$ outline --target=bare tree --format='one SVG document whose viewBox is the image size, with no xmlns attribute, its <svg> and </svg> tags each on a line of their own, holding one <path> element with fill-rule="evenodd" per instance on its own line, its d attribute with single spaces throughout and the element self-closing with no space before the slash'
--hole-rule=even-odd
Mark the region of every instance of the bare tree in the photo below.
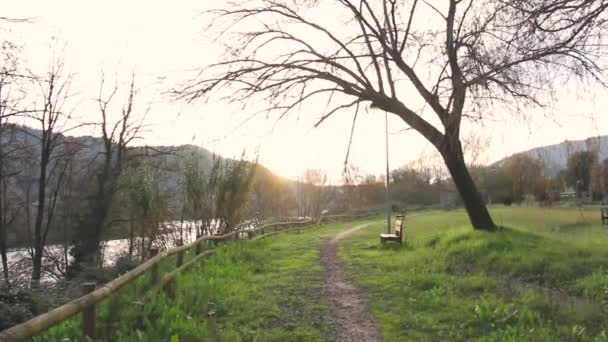
<svg viewBox="0 0 608 342">
<path fill-rule="evenodd" d="M 354 207 L 356 207 L 359 201 L 356 197 L 357 193 L 356 189 L 361 182 L 363 177 L 361 171 L 357 166 L 345 164 L 342 173 L 342 180 L 343 184 L 342 189 L 343 189 L 345 206 L 347 211 L 352 211 Z"/>
<path fill-rule="evenodd" d="M 4 279 L 8 284 L 9 280 L 9 276 L 7 252 L 7 232 L 8 228 L 16 218 L 17 209 L 10 197 L 9 181 L 17 172 L 11 165 L 10 160 L 12 156 L 12 148 L 9 143 L 14 135 L 14 130 L 10 128 L 9 119 L 22 113 L 18 108 L 22 95 L 20 91 L 17 74 L 19 69 L 18 50 L 18 46 L 6 41 L 1 43 L 0 58 L 0 172 L 0 253 L 2 261 Z"/>
<path fill-rule="evenodd" d="M 489 136 L 483 136 L 482 134 L 471 132 L 468 135 L 462 138 L 463 148 L 465 156 L 465 159 L 469 168 L 480 167 L 488 162 L 488 155 L 487 155 L 491 141 Z"/>
<path fill-rule="evenodd" d="M 305 205 L 307 214 L 316 219 L 320 218 L 323 210 L 325 210 L 330 201 L 333 190 L 329 186 L 327 173 L 325 170 L 317 169 L 309 169 L 304 171 L 302 176 L 303 182 L 303 187 L 302 192 L 304 196 Z"/>
<path fill-rule="evenodd" d="M 0 142 L 0 252 L 3 270 L 3 275 L 6 283 L 9 283 L 9 275 L 7 251 L 7 231 L 9 226 L 11 225 L 15 218 L 15 212 L 12 211 L 10 207 L 9 192 L 9 181 L 10 171 L 7 170 L 7 159 L 2 150 Z M 3 132 L 4 130 L 3 123 L 0 122 L 0 140 L 3 139 Z M 4 120 L 1 117 L 0 120 Z"/>
<path fill-rule="evenodd" d="M 355 212 L 386 206 L 385 188 L 385 184 L 376 179 L 376 175 L 364 173 L 359 167 L 353 165 L 349 165 L 344 168 L 342 177 L 344 185 L 341 187 L 344 197 L 344 201 L 348 211 Z"/>
<path fill-rule="evenodd" d="M 35 100 L 33 113 L 28 117 L 38 125 L 40 134 L 33 137 L 36 142 L 33 150 L 38 154 L 36 165 L 38 169 L 37 187 L 35 207 L 35 213 L 33 237 L 33 242 L 31 250 L 32 258 L 32 283 L 37 284 L 41 280 L 42 261 L 48 235 L 53 224 L 60 191 L 66 172 L 67 163 L 63 160 L 65 156 L 61 153 L 56 153 L 63 140 L 63 134 L 73 128 L 66 125 L 71 124 L 72 116 L 71 111 L 65 111 L 66 102 L 71 95 L 69 92 L 72 76 L 64 70 L 64 60 L 59 57 L 54 57 L 47 73 L 43 76 L 31 76 L 40 95 Z M 31 134 L 26 130 L 24 134 Z M 27 207 L 31 203 L 25 203 Z"/>
<path fill-rule="evenodd" d="M 78 224 L 82 215 L 81 213 L 83 206 L 82 201 L 86 193 L 87 175 L 85 171 L 86 166 L 82 165 L 84 160 L 79 159 L 81 152 L 85 151 L 85 147 L 79 142 L 77 138 L 70 137 L 66 137 L 60 152 L 64 155 L 65 171 L 64 179 L 58 195 L 62 198 L 59 208 L 59 213 L 61 225 L 63 242 L 63 249 L 62 253 L 55 253 L 63 255 L 55 255 L 56 259 L 56 268 L 61 276 L 65 276 L 69 268 L 69 253 L 73 239 L 74 233 L 78 228 Z"/>
<path fill-rule="evenodd" d="M 501 106 L 513 112 L 525 107 L 545 104 L 545 95 L 551 95 L 551 86 L 571 75 L 604 83 L 602 62 L 607 3 L 603 0 L 488 0 L 447 0 L 443 2 L 379 0 L 338 0 L 330 5 L 312 0 L 255 0 L 208 12 L 215 17 L 212 26 L 221 30 L 216 39 L 230 41 L 225 60 L 202 68 L 196 78 L 177 91 L 178 95 L 191 101 L 203 97 L 218 96 L 239 103 L 257 98 L 270 104 L 263 112 L 281 117 L 305 103 L 322 101 L 328 105 L 317 125 L 338 111 L 352 108 L 356 114 L 362 104 L 396 115 L 425 138 L 439 151 L 460 193 L 473 226 L 477 229 L 494 230 L 495 225 L 465 164 L 460 136 L 462 120 L 484 120 Z M 327 6 L 333 14 L 324 22 L 310 14 L 310 7 Z M 336 18 L 342 18 L 345 22 L 336 26 Z"/>
<path fill-rule="evenodd" d="M 75 267 L 83 262 L 93 264 L 102 260 L 97 260 L 100 255 L 100 244 L 102 240 L 102 236 L 109 224 L 108 219 L 114 198 L 119 186 L 119 180 L 125 168 L 128 147 L 134 140 L 139 138 L 145 116 L 139 117 L 134 112 L 134 100 L 136 95 L 135 82 L 135 77 L 133 73 L 127 92 L 127 96 L 117 119 L 113 123 L 110 114 L 110 105 L 120 89 L 116 83 L 108 95 L 104 95 L 105 78 L 102 73 L 99 95 L 96 100 L 101 118 L 100 126 L 102 135 L 103 148 L 100 154 L 102 157 L 101 164 L 95 173 L 95 189 L 90 201 L 88 217 L 83 221 L 83 226 L 80 230 L 81 234 L 78 245 L 75 251 Z M 71 273 L 78 272 L 79 267 L 71 269 Z"/>
</svg>

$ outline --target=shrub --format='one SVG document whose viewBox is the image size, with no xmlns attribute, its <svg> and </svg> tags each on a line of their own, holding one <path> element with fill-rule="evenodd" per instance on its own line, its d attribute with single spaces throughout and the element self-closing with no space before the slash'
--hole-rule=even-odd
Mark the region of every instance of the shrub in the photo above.
<svg viewBox="0 0 608 342">
<path fill-rule="evenodd" d="M 14 286 L 4 285 L 0 287 L 0 331 L 20 323 L 34 316 L 36 307 L 36 301 L 32 293 L 24 289 Z"/>
<path fill-rule="evenodd" d="M 128 255 L 123 255 L 125 256 L 120 256 L 116 261 L 115 265 L 113 269 L 113 273 L 117 276 L 121 275 L 125 273 L 138 266 L 138 262 L 134 259 Z"/>
</svg>

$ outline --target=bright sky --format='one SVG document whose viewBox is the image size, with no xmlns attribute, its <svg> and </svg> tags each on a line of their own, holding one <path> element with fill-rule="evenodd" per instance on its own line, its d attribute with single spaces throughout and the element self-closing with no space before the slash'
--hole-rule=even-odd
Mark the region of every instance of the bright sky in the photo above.
<svg viewBox="0 0 608 342">
<path fill-rule="evenodd" d="M 132 0 L 80 1 L 62 0 L 48 1 L 20 0 L 0 2 L 0 17 L 30 17 L 35 19 L 33 24 L 2 24 L 4 37 L 24 43 L 28 66 L 35 70 L 43 70 L 54 47 L 66 44 L 65 57 L 68 68 L 76 75 L 71 89 L 79 94 L 75 97 L 79 115 L 84 119 L 94 120 L 97 113 L 93 99 L 98 95 L 100 74 L 103 68 L 107 78 L 117 74 L 121 82 L 128 81 L 131 70 L 136 71 L 137 83 L 141 89 L 139 107 L 142 111 L 151 103 L 147 121 L 150 125 L 144 143 L 170 145 L 194 143 L 229 157 L 239 156 L 244 147 L 251 152 L 260 145 L 260 162 L 285 177 L 296 178 L 306 167 L 327 169 L 333 182 L 339 181 L 348 142 L 352 113 L 342 112 L 330 119 L 318 129 L 312 129 L 312 123 L 322 114 L 317 106 L 304 107 L 298 121 L 295 115 L 283 121 L 271 132 L 274 121 L 258 118 L 235 130 L 249 111 L 212 100 L 191 105 L 173 102 L 161 94 L 186 78 L 185 71 L 214 62 L 221 50 L 204 38 L 202 30 L 206 23 L 198 14 L 206 6 L 221 6 L 221 1 L 154 1 Z M 600 134 L 608 134 L 608 118 L 605 114 L 608 92 L 602 89 L 586 90 L 584 95 L 574 89 L 563 89 L 560 101 L 552 108 L 534 116 L 532 122 L 510 118 L 486 123 L 484 127 L 469 125 L 466 129 L 491 138 L 486 161 L 493 161 L 510 154 L 537 146 L 584 138 Z M 359 118 L 349 161 L 367 172 L 381 174 L 384 169 L 384 113 L 371 111 Z M 422 153 L 430 153 L 433 149 L 414 131 L 396 133 L 407 127 L 399 118 L 389 116 L 390 146 L 390 163 L 393 168 L 415 159 Z"/>
</svg>

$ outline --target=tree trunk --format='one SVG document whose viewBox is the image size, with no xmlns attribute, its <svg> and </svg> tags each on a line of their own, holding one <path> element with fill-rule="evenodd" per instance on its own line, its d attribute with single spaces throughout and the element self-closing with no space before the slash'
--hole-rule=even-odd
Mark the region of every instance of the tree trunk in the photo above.
<svg viewBox="0 0 608 342">
<path fill-rule="evenodd" d="M 140 250 L 140 254 L 141 262 L 143 262 L 146 260 L 145 245 L 145 232 L 144 230 L 145 228 L 143 223 L 140 223 L 140 245 L 141 243 Z"/>
<path fill-rule="evenodd" d="M 47 168 L 49 161 L 51 150 L 47 145 L 43 145 L 41 155 L 39 179 L 38 180 L 38 199 L 34 230 L 34 252 L 33 259 L 32 282 L 37 285 L 40 281 L 41 274 L 42 258 L 45 244 L 43 230 L 43 223 L 45 211 L 47 183 Z M 47 141 L 43 132 L 43 134 L 43 144 Z M 47 132 L 46 134 L 53 134 Z"/>
<path fill-rule="evenodd" d="M 10 279 L 9 278 L 8 260 L 7 256 L 6 249 L 3 248 L 1 251 L 2 262 L 3 268 L 3 275 L 6 283 L 8 284 Z"/>
<path fill-rule="evenodd" d="M 185 239 L 184 241 L 184 216 L 183 211 L 182 209 L 182 213 L 180 221 L 180 238 L 182 242 L 183 243 L 187 243 Z"/>
<path fill-rule="evenodd" d="M 129 252 L 128 252 L 131 259 L 133 258 L 133 254 L 135 241 L 134 240 L 135 238 L 134 233 L 135 235 L 134 229 L 135 231 L 134 224 L 134 218 L 131 218 L 129 224 Z"/>
<path fill-rule="evenodd" d="M 9 283 L 8 262 L 7 255 L 7 223 L 4 202 L 4 191 L 6 190 L 4 187 L 5 184 L 0 183 L 1 188 L 0 191 L 0 252 L 2 261 L 3 271 L 4 278 L 7 284 Z M 4 182 L 2 172 L 0 168 L 0 182 Z"/>
<path fill-rule="evenodd" d="M 36 246 L 34 252 L 34 254 L 32 262 L 33 263 L 32 274 L 31 278 L 33 287 L 34 286 L 38 286 L 40 283 L 41 276 L 42 270 L 42 253 L 43 247 Z"/>
<path fill-rule="evenodd" d="M 69 256 L 68 258 L 69 250 L 69 239 L 68 235 L 67 228 L 69 225 L 69 220 L 68 218 L 68 222 L 64 223 L 63 227 L 64 243 L 63 253 L 64 263 L 64 268 L 67 273 L 69 266 Z M 68 216 L 71 217 L 71 216 L 72 215 Z"/>
<path fill-rule="evenodd" d="M 0 252 L 2 261 L 3 271 L 4 278 L 7 284 L 9 284 L 9 272 L 8 268 L 7 247 L 7 231 L 6 233 L 7 226 L 5 220 L 5 215 L 1 196 L 0 198 Z M 0 196 L 3 194 L 0 192 Z"/>
<path fill-rule="evenodd" d="M 440 152 L 462 199 L 472 225 L 477 230 L 495 231 L 496 227 L 478 190 L 469 172 L 465 163 L 461 145 L 459 141 L 444 144 Z"/>
</svg>

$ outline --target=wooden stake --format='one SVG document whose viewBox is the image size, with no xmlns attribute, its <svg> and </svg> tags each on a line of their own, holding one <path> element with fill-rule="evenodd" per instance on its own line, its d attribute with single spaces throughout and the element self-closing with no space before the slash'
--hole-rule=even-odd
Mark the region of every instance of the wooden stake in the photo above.
<svg viewBox="0 0 608 342">
<path fill-rule="evenodd" d="M 176 268 L 179 268 L 183 263 L 184 255 L 184 251 L 180 251 L 177 255 L 176 262 Z M 183 241 L 178 241 L 178 246 L 182 246 L 183 245 Z"/>
<path fill-rule="evenodd" d="M 82 327 L 83 335 L 94 339 L 96 334 L 96 321 L 95 323 L 96 315 L 95 313 L 97 305 L 93 304 L 82 310 Z M 89 294 L 95 290 L 96 284 L 92 282 L 81 283 L 81 292 L 83 296 Z"/>
<path fill-rule="evenodd" d="M 152 267 L 150 275 L 150 280 L 151 286 L 155 286 L 156 283 L 158 279 L 158 264 L 154 264 Z M 150 251 L 150 258 L 151 258 L 155 257 L 158 253 L 158 249 L 156 248 L 151 248 Z"/>
</svg>

